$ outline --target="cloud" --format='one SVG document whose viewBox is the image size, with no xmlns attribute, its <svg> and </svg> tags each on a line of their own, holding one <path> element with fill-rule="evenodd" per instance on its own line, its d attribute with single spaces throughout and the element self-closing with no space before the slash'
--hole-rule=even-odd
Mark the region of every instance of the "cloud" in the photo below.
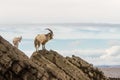
<svg viewBox="0 0 120 80">
<path fill-rule="evenodd" d="M 11 25 L 5 26 L 7 25 L 2 25 L 1 27 L 0 25 L 0 30 L 1 36 L 2 36 L 6 39 L 10 41 L 10 40 L 16 36 L 23 36 L 23 39 L 34 39 L 34 37 L 38 34 L 42 33 L 46 33 L 49 31 L 45 30 L 43 30 L 47 27 L 37 26 L 34 27 L 34 25 Z M 5 28 L 2 28 L 3 27 Z"/>
<path fill-rule="evenodd" d="M 60 53 L 65 56 L 70 56 L 74 55 L 78 56 L 82 58 L 90 63 L 94 64 L 95 65 L 119 65 L 120 63 L 119 59 L 120 61 L 120 46 L 113 46 L 107 49 L 86 49 L 82 50 L 84 49 L 80 50 L 71 50 L 57 51 Z"/>
<path fill-rule="evenodd" d="M 66 56 L 70 56 L 74 55 L 78 56 L 83 59 L 87 61 L 92 64 L 97 65 L 102 65 L 107 64 L 106 60 L 104 63 L 104 59 L 102 59 L 99 57 L 105 54 L 105 50 L 99 49 L 91 49 L 93 50 L 89 49 L 84 49 L 86 50 L 67 50 L 61 51 L 63 50 L 59 51 L 58 51 L 61 55 Z"/>
<path fill-rule="evenodd" d="M 109 40 L 108 43 L 109 46 L 113 46 L 120 45 L 120 40 Z"/>
<path fill-rule="evenodd" d="M 113 28 L 109 27 L 100 27 L 102 28 L 98 27 L 94 27 L 88 26 L 90 27 L 83 26 L 75 27 L 73 24 L 73 27 L 69 27 L 68 25 L 68 28 L 64 29 L 62 26 L 63 30 L 61 31 L 57 30 L 59 31 L 58 33 L 56 29 L 55 34 L 56 32 L 56 38 L 61 39 L 59 38 L 66 39 L 120 39 L 120 36 L 119 31 L 113 32 L 111 32 L 111 29 Z M 71 31 L 68 31 L 67 33 L 67 29 L 71 29 Z M 115 28 L 119 30 L 120 28 L 117 27 Z M 60 34 L 61 33 L 63 34 Z"/>
<path fill-rule="evenodd" d="M 105 50 L 99 49 L 87 49 L 83 50 L 84 49 L 80 50 L 62 50 L 57 52 L 59 52 L 63 55 L 66 56 L 70 56 L 74 55 L 84 58 L 89 58 L 87 57 L 92 58 L 96 58 L 102 56 L 104 53 L 105 55 Z"/>
<path fill-rule="evenodd" d="M 120 61 L 120 46 L 113 46 L 105 50 L 106 54 L 102 55 L 101 57 L 100 55 L 100 60 L 105 61 L 102 63 L 109 65 L 119 65 L 120 63 L 119 59 Z"/>
<path fill-rule="evenodd" d="M 73 41 L 67 45 L 70 46 L 73 48 L 74 47 L 78 47 L 81 43 L 81 41 L 79 40 L 75 40 Z"/>
<path fill-rule="evenodd" d="M 112 46 L 111 48 L 107 49 L 106 50 L 106 54 L 102 56 L 100 57 L 104 59 L 115 58 L 120 58 L 120 46 Z"/>
<path fill-rule="evenodd" d="M 22 38 L 29 39 L 34 39 L 34 37 L 38 34 L 45 33 L 49 32 L 47 30 L 43 30 L 48 27 L 52 29 L 54 32 L 54 39 L 120 39 L 120 31 L 119 33 L 120 27 L 115 27 L 116 32 L 115 30 L 115 32 L 112 31 L 111 33 L 111 29 L 114 29 L 111 27 L 94 27 L 88 26 L 90 27 L 86 26 L 88 27 L 84 26 L 81 26 L 77 27 L 73 25 L 72 26 L 64 25 L 9 25 L 5 26 L 7 25 L 3 25 L 1 26 L 0 27 L 0 31 L 2 36 L 3 36 L 7 39 L 9 39 L 7 40 L 14 38 L 12 37 L 21 35 L 24 37 Z"/>
</svg>

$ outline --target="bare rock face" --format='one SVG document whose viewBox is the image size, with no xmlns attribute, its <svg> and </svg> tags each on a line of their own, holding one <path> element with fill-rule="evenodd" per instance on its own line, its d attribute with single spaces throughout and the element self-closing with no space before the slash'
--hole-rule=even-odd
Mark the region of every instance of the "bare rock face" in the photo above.
<svg viewBox="0 0 120 80">
<path fill-rule="evenodd" d="M 41 50 L 38 52 L 34 52 L 30 59 L 21 51 L 15 47 L 13 46 L 7 41 L 0 36 L 0 80 L 109 80 L 104 75 L 102 71 L 101 71 L 97 68 L 93 67 L 93 65 L 88 63 L 82 59 L 78 57 L 74 56 L 70 57 L 64 57 L 59 54 L 56 52 L 52 50 L 49 51 L 45 50 Z"/>
<path fill-rule="evenodd" d="M 33 61 L 30 61 L 28 57 L 22 52 L 16 48 L 11 45 L 10 43 L 5 40 L 0 36 L 0 80 L 46 80 L 48 79 L 48 75 L 46 71 L 41 67 L 40 67 L 32 62 Z"/>
<path fill-rule="evenodd" d="M 37 65 L 42 66 L 47 72 L 51 74 L 51 79 L 49 80 L 52 80 L 54 78 L 56 80 L 110 80 L 106 77 L 105 77 L 102 71 L 98 70 L 98 68 L 93 67 L 93 65 L 88 63 L 82 59 L 78 57 L 74 56 L 73 55 L 71 59 L 71 57 L 64 57 L 59 54 L 56 52 L 52 50 L 49 51 L 45 50 L 41 50 L 38 52 L 34 52 L 32 56 L 31 55 L 31 60 Z"/>
<path fill-rule="evenodd" d="M 104 73 L 97 68 L 96 68 L 92 66 L 94 65 L 90 64 L 82 59 L 73 55 L 72 58 L 68 57 L 65 58 L 72 63 L 74 65 L 83 71 L 83 73 L 85 73 L 90 79 L 91 80 L 108 80 L 110 79 L 106 79 L 108 78 L 104 76 Z"/>
</svg>

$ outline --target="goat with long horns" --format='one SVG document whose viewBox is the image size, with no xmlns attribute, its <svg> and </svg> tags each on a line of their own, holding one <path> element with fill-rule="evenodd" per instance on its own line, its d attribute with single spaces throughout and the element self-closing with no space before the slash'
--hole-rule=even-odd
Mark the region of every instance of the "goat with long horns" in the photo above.
<svg viewBox="0 0 120 80">
<path fill-rule="evenodd" d="M 40 46 L 41 43 L 42 45 L 42 49 L 45 49 L 45 46 L 46 42 L 47 42 L 52 39 L 53 39 L 53 31 L 51 29 L 47 28 L 45 29 L 50 31 L 48 32 L 50 33 L 44 34 L 39 34 L 35 37 L 34 44 L 34 45 L 36 49 L 37 52 Z"/>
</svg>

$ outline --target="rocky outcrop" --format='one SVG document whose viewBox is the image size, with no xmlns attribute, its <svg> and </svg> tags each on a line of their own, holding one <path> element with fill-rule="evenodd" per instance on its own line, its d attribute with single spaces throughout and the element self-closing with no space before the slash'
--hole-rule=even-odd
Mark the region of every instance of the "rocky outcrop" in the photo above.
<svg viewBox="0 0 120 80">
<path fill-rule="evenodd" d="M 73 55 L 72 58 L 68 57 L 65 58 L 69 61 L 75 66 L 82 70 L 84 74 L 86 74 L 90 79 L 91 80 L 107 80 L 107 78 L 103 75 L 105 74 L 96 67 L 92 67 L 94 66 L 91 64 L 90 64 L 79 57 L 77 57 Z"/>
<path fill-rule="evenodd" d="M 93 65 L 88 63 L 82 59 L 78 57 L 74 56 L 70 57 L 64 57 L 56 52 L 56 51 L 51 50 L 49 51 L 45 50 L 41 50 L 38 52 L 34 52 L 30 59 L 21 51 L 15 47 L 13 46 L 7 41 L 0 36 L 0 80 L 108 80 L 101 71 L 97 68 L 93 67 Z"/>
<path fill-rule="evenodd" d="M 5 40 L 0 36 L 0 80 L 47 80 L 48 78 L 48 73 L 44 70 L 45 69 L 35 64 L 31 61 L 29 59 L 26 55 L 15 47 L 12 46 L 9 42 Z"/>
<path fill-rule="evenodd" d="M 35 64 L 41 66 L 47 71 L 48 71 L 49 74 L 50 72 L 53 77 L 54 75 L 54 79 L 65 80 L 110 80 L 108 79 L 104 76 L 104 75 L 102 71 L 101 71 L 97 68 L 93 67 L 93 65 L 88 63 L 82 59 L 78 57 L 74 56 L 71 57 L 73 58 L 69 57 L 64 57 L 59 54 L 56 52 L 52 50 L 49 51 L 45 50 L 41 50 L 38 52 L 34 52 L 32 56 L 31 55 L 31 60 L 35 63 L 37 63 Z"/>
</svg>

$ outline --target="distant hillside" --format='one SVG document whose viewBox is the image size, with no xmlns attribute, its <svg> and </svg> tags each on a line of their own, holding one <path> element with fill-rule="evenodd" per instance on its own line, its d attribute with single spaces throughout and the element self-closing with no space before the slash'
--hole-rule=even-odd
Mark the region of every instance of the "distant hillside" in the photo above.
<svg viewBox="0 0 120 80">
<path fill-rule="evenodd" d="M 120 68 L 120 65 L 100 65 L 98 66 L 95 67 L 102 68 Z"/>
<path fill-rule="evenodd" d="M 105 67 L 103 69 L 103 67 L 98 69 L 102 70 L 107 77 L 115 78 L 120 78 L 120 67 Z M 120 79 L 119 79 L 119 80 L 120 80 Z"/>
</svg>

